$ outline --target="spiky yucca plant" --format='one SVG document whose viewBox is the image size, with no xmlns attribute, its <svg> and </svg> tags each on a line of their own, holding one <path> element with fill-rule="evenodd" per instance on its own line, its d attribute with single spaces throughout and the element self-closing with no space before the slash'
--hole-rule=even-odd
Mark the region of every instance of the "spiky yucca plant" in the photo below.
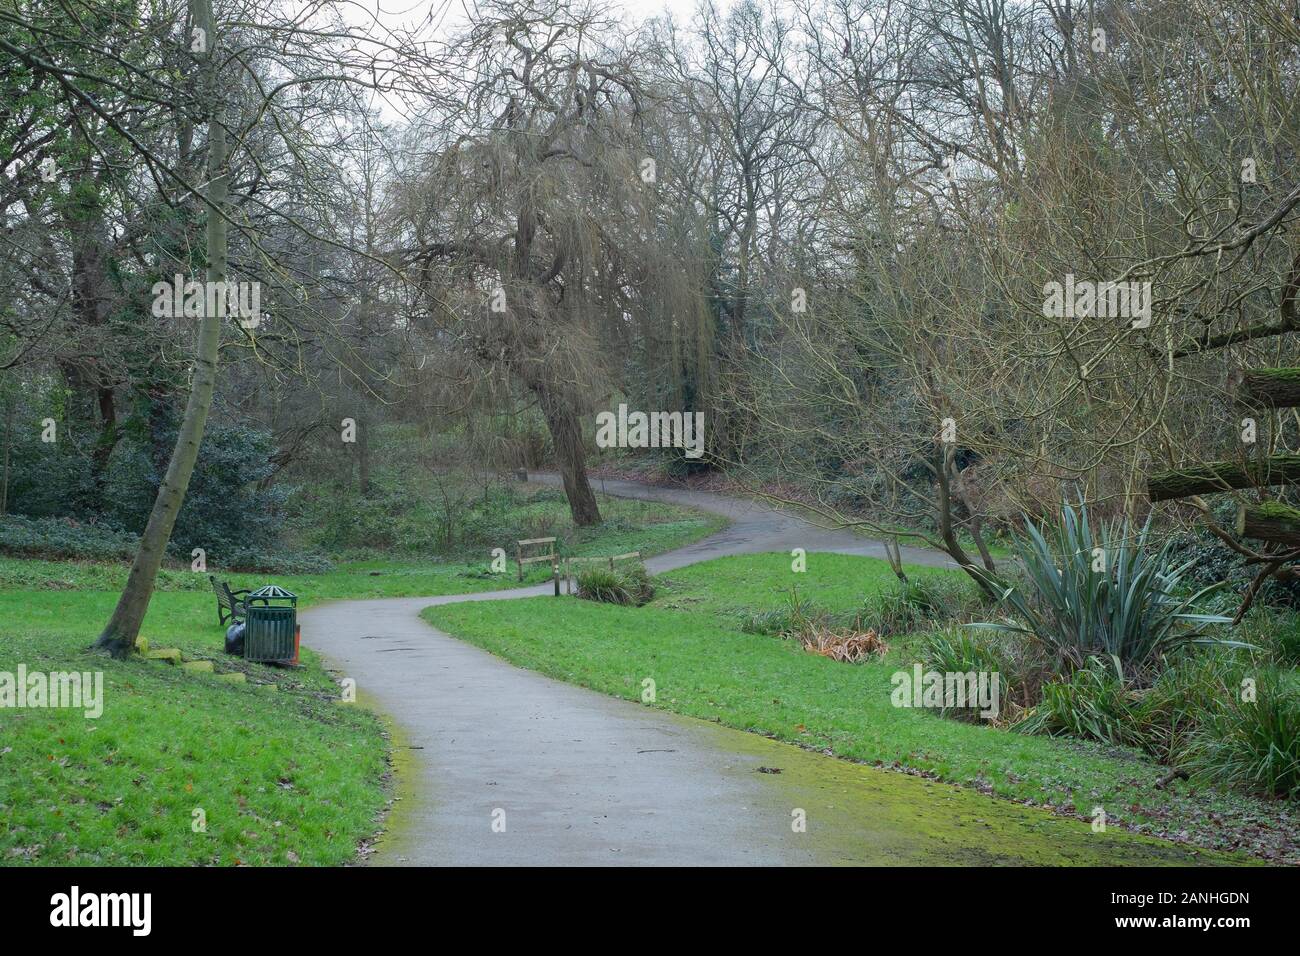
<svg viewBox="0 0 1300 956">
<path fill-rule="evenodd" d="M 1187 594 L 1181 582 L 1195 561 L 1174 566 L 1171 542 L 1156 550 L 1150 545 L 1150 518 L 1135 535 L 1129 520 L 1119 524 L 1100 524 L 1095 538 L 1082 502 L 1077 510 L 1066 504 L 1055 524 L 1042 529 L 1026 516 L 1026 532 L 1013 543 L 1023 575 L 1023 584 L 1010 586 L 990 579 L 1015 619 L 972 625 L 1031 635 L 1055 654 L 1064 671 L 1074 671 L 1096 656 L 1113 664 L 1120 679 L 1128 679 L 1148 669 L 1175 647 L 1188 642 L 1249 646 L 1207 634 L 1208 627 L 1229 623 L 1231 618 L 1199 610 L 1208 596 L 1224 585 L 1218 584 Z"/>
</svg>

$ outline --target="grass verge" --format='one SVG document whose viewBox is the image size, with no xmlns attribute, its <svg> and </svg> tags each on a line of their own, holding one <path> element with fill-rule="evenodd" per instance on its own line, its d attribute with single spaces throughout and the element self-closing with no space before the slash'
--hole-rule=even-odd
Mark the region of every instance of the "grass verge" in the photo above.
<svg viewBox="0 0 1300 956">
<path fill-rule="evenodd" d="M 318 656 L 304 649 L 302 669 L 273 669 L 226 656 L 206 573 L 164 569 L 141 633 L 156 647 L 178 647 L 188 659 L 211 660 L 219 670 L 242 670 L 251 683 L 233 686 L 210 675 L 137 658 L 117 662 L 88 648 L 111 613 L 129 569 L 121 563 L 45 561 L 0 557 L 0 672 L 103 672 L 103 715 L 88 719 L 81 709 L 0 708 L 0 865 L 336 865 L 354 861 L 374 837 L 388 798 L 389 736 L 378 719 L 363 707 L 338 703 L 339 690 Z M 484 562 L 359 561 L 322 575 L 220 574 L 234 586 L 254 588 L 273 581 L 299 594 L 303 607 L 330 599 L 429 596 L 519 586 L 515 573 L 492 574 Z M 569 541 L 573 553 L 604 554 L 637 548 L 653 554 L 709 534 L 725 523 L 710 514 L 662 506 L 612 509 L 613 519 L 600 528 L 575 532 Z M 534 568 L 526 582 L 545 581 L 550 569 Z"/>
<path fill-rule="evenodd" d="M 948 781 L 1063 814 L 1091 819 L 1095 807 L 1103 807 L 1111 825 L 1220 850 L 1242 850 L 1274 861 L 1300 862 L 1299 826 L 1293 805 L 1177 783 L 1165 791 L 1154 786 L 1165 770 L 1139 751 L 1064 739 L 1024 736 L 891 705 L 892 673 L 910 668 L 915 659 L 906 640 L 898 641 L 882 661 L 848 666 L 803 652 L 792 641 L 740 633 L 734 625 L 739 613 L 776 608 L 796 577 L 801 591 L 832 611 L 852 610 L 891 577 L 886 564 L 870 558 L 823 554 L 809 555 L 807 574 L 792 575 L 787 554 L 763 554 L 726 558 L 680 569 L 659 580 L 660 597 L 641 609 L 554 598 L 444 605 L 423 612 L 432 624 L 520 665 L 612 695 L 639 701 L 644 677 L 655 679 L 658 706 L 853 760 Z M 909 568 L 916 575 L 954 573 Z"/>
<path fill-rule="evenodd" d="M 209 675 L 137 658 L 118 662 L 86 649 L 90 638 L 112 610 L 116 595 L 105 593 L 0 592 L 0 671 L 74 671 L 103 673 L 103 714 L 91 720 L 80 709 L 0 709 L 0 862 L 51 865 L 334 865 L 349 862 L 376 829 L 385 800 L 386 755 L 381 725 L 370 712 L 338 702 L 338 688 L 310 653 L 302 670 L 280 670 L 238 662 L 260 682 L 234 686 Z M 157 594 L 144 628 L 155 646 L 181 646 L 190 657 L 224 658 L 209 601 L 196 593 Z"/>
</svg>

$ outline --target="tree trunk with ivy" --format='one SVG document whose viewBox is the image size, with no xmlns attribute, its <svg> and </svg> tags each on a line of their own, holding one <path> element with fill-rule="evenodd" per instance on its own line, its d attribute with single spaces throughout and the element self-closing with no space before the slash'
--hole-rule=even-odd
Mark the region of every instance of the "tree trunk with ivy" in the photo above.
<svg viewBox="0 0 1300 956">
<path fill-rule="evenodd" d="M 1241 372 L 1236 384 L 1236 399 L 1244 405 L 1252 407 L 1275 408 L 1294 407 L 1300 405 L 1300 368 L 1292 367 L 1251 369 Z"/>
<path fill-rule="evenodd" d="M 1300 455 L 1273 455 L 1256 461 L 1221 461 L 1166 471 L 1151 476 L 1148 481 L 1148 496 L 1153 502 L 1232 490 L 1283 484 L 1300 483 Z"/>
<path fill-rule="evenodd" d="M 1300 509 L 1278 502 L 1267 502 L 1260 504 L 1239 506 L 1236 523 L 1236 532 L 1241 536 L 1300 548 Z"/>
</svg>

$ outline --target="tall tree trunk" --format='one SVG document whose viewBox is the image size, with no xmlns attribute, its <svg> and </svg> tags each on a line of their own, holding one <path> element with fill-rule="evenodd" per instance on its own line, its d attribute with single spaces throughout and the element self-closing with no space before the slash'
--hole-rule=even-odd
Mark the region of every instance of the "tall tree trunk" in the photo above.
<svg viewBox="0 0 1300 956">
<path fill-rule="evenodd" d="M 73 304 L 81 324 L 88 330 L 103 330 L 107 324 L 114 304 L 120 297 L 120 282 L 113 278 L 112 242 L 100 186 L 96 178 L 91 158 L 94 154 L 92 142 L 82 123 L 74 124 L 74 134 L 86 157 L 73 193 L 75 200 L 65 209 L 64 220 L 72 241 L 71 257 Z M 99 420 L 99 433 L 90 459 L 95 509 L 104 510 L 103 496 L 108 464 L 118 439 L 113 380 L 115 372 L 100 359 L 79 357 L 71 367 L 72 377 L 83 388 Z"/>
<path fill-rule="evenodd" d="M 566 397 L 564 389 L 540 385 L 535 390 L 555 448 L 556 457 L 574 523 L 579 526 L 594 526 L 603 522 L 598 505 L 587 476 L 582 429 L 575 409 L 578 405 Z"/>
<path fill-rule="evenodd" d="M 4 461 L 3 462 L 3 483 L 0 489 L 0 515 L 8 515 L 10 466 L 11 460 L 13 411 L 14 399 L 11 393 L 6 396 Z"/>
<path fill-rule="evenodd" d="M 369 422 L 363 422 L 358 428 L 357 452 L 358 464 L 358 484 L 359 494 L 364 497 L 368 497 L 371 490 L 371 456 L 368 436 Z"/>
<path fill-rule="evenodd" d="M 153 593 L 157 575 L 197 459 L 214 391 L 221 329 L 221 315 L 205 315 L 201 322 L 194 365 L 192 386 L 173 453 L 153 506 L 125 588 L 111 618 L 95 645 L 118 657 L 124 656 L 132 650 Z M 227 274 L 227 233 L 225 211 L 227 199 L 227 142 L 218 98 L 216 36 L 211 0 L 192 0 L 195 25 L 206 33 L 207 47 L 202 78 L 208 109 L 207 201 L 207 281 L 225 282 Z"/>
<path fill-rule="evenodd" d="M 100 422 L 100 432 L 97 438 L 92 457 L 92 474 L 97 502 L 102 503 L 109 462 L 119 439 L 116 414 L 114 390 L 111 386 L 100 385 L 97 389 L 97 399 Z"/>
</svg>

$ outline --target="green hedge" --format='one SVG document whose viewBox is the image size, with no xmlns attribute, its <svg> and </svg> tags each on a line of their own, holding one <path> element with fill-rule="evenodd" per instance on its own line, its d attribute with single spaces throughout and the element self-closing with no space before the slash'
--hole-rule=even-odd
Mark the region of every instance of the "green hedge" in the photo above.
<svg viewBox="0 0 1300 956">
<path fill-rule="evenodd" d="M 97 523 L 79 522 L 70 518 L 32 518 L 16 515 L 0 517 L 0 553 L 16 556 L 59 560 L 130 561 L 134 556 L 140 539 L 136 535 Z M 209 567 L 218 570 L 281 573 L 323 573 L 332 569 L 331 561 L 319 554 L 231 547 L 208 551 L 207 558 Z M 177 560 L 188 563 L 191 554 L 174 546 L 172 550 Z"/>
</svg>

